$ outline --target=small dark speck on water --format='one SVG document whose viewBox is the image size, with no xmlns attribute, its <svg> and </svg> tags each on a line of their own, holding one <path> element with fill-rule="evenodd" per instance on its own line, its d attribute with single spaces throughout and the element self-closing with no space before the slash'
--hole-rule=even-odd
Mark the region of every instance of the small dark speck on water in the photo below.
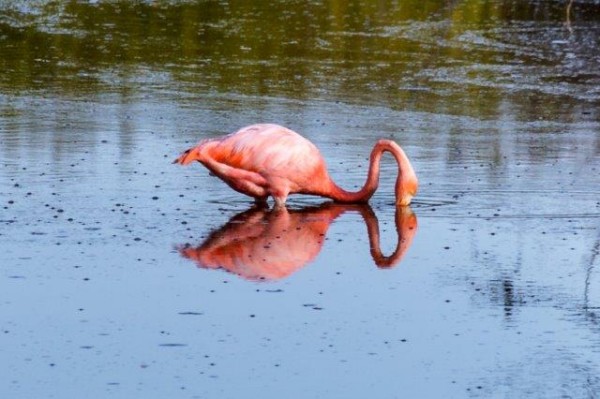
<svg viewBox="0 0 600 399">
<path fill-rule="evenodd" d="M 187 345 L 188 344 L 176 343 L 165 343 L 163 344 L 159 344 L 160 347 L 186 347 Z"/>
<path fill-rule="evenodd" d="M 310 303 L 306 304 L 303 304 L 303 307 L 308 307 L 313 309 L 314 310 L 323 310 L 323 308 L 315 304 L 311 304 Z"/>
</svg>

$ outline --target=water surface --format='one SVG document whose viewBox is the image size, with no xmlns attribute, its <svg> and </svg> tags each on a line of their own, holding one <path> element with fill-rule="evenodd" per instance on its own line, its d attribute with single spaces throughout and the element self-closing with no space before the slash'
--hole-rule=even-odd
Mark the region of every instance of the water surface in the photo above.
<svg viewBox="0 0 600 399">
<path fill-rule="evenodd" d="M 1 391 L 5 397 L 238 397 L 243 396 L 352 398 L 367 397 L 594 397 L 600 390 L 599 260 L 600 256 L 600 6 L 595 1 L 556 2 L 481 1 L 441 2 L 277 2 L 267 5 L 233 1 L 77 1 L 0 2 L 0 317 Z M 303 134 L 320 148 L 337 183 L 348 189 L 358 189 L 365 179 L 370 149 L 378 137 L 393 138 L 407 151 L 422 184 L 411 210 L 398 210 L 393 206 L 394 159 L 384 156 L 381 186 L 367 208 L 325 204 L 318 198 L 292 196 L 284 213 L 258 208 L 197 165 L 184 168 L 169 163 L 180 152 L 203 138 L 218 136 L 254 122 L 278 122 Z"/>
</svg>

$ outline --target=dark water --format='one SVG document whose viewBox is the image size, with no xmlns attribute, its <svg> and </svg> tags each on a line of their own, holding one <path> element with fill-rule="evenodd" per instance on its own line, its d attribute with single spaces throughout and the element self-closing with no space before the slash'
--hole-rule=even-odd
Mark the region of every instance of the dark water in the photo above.
<svg viewBox="0 0 600 399">
<path fill-rule="evenodd" d="M 0 391 L 3 397 L 265 397 L 388 398 L 489 397 L 594 398 L 600 391 L 600 3 L 590 1 L 406 1 L 308 2 L 164 1 L 0 1 Z M 303 134 L 319 146 L 337 183 L 354 190 L 364 182 L 371 147 L 378 137 L 393 138 L 407 151 L 422 184 L 411 210 L 393 206 L 394 160 L 384 157 L 381 186 L 368 206 L 331 205 L 310 197 L 291 197 L 286 210 L 253 209 L 251 203 L 195 164 L 183 169 L 170 163 L 178 153 L 201 139 L 226 133 L 253 122 L 278 122 Z"/>
</svg>

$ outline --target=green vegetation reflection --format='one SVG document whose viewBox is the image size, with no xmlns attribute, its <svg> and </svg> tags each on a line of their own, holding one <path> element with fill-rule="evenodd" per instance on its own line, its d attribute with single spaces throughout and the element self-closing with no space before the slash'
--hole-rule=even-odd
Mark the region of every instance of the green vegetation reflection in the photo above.
<svg viewBox="0 0 600 399">
<path fill-rule="evenodd" d="M 73 95 L 140 87 L 168 88 L 193 92 L 213 91 L 307 99 L 319 98 L 380 104 L 398 108 L 472 115 L 480 117 L 496 117 L 508 108 L 517 112 L 529 104 L 543 102 L 542 117 L 552 118 L 571 113 L 579 100 L 598 104 L 600 92 L 581 88 L 600 83 L 595 57 L 599 49 L 598 6 L 593 3 L 579 2 L 570 10 L 569 27 L 565 27 L 567 5 L 557 2 L 486 1 L 482 0 L 449 2 L 413 0 L 409 1 L 339 1 L 315 2 L 293 1 L 253 2 L 233 1 L 163 1 L 66 1 L 0 2 L 0 87 L 3 91 L 46 90 Z M 532 118 L 527 112 L 521 118 Z"/>
</svg>

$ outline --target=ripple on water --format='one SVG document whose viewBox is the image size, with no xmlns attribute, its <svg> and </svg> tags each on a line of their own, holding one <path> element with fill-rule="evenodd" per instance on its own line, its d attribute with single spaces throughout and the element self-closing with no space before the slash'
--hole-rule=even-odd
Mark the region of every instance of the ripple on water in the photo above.
<svg viewBox="0 0 600 399">
<path fill-rule="evenodd" d="M 411 206 L 416 209 L 430 210 L 435 212 L 421 212 L 418 216 L 433 217 L 474 218 L 487 219 L 491 218 L 504 219 L 555 219 L 600 218 L 600 192 L 588 191 L 579 191 L 571 192 L 548 190 L 536 190 L 532 191 L 516 190 L 471 190 L 467 191 L 447 191 L 448 198 L 430 197 L 416 197 Z"/>
</svg>

